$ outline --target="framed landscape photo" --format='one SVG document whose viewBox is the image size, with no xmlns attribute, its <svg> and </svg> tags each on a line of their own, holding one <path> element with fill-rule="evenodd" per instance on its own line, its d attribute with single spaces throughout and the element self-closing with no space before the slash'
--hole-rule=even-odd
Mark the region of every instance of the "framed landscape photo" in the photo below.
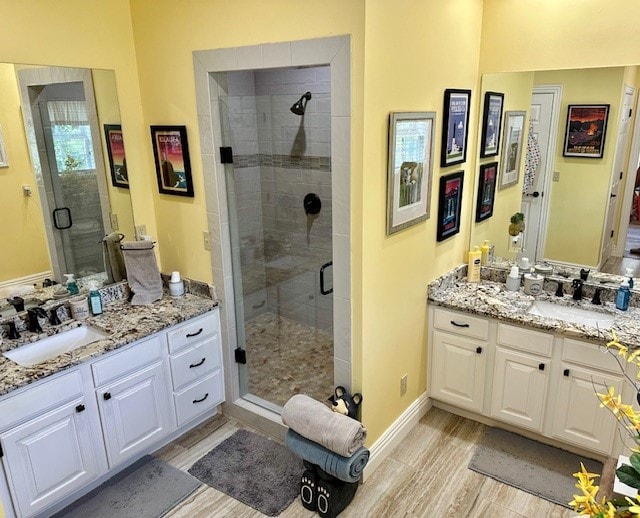
<svg viewBox="0 0 640 518">
<path fill-rule="evenodd" d="M 497 155 L 499 151 L 500 136 L 504 98 L 504 94 L 496 92 L 486 92 L 484 102 L 480 157 L 483 158 Z"/>
<path fill-rule="evenodd" d="M 480 166 L 479 178 L 476 205 L 476 212 L 475 221 L 479 222 L 491 217 L 493 213 L 498 167 L 498 162 L 493 162 Z"/>
<path fill-rule="evenodd" d="M 464 171 L 459 171 L 441 177 L 439 188 L 439 200 L 437 230 L 437 241 L 440 242 L 458 233 L 460 229 L 462 192 L 463 187 Z"/>
<path fill-rule="evenodd" d="M 526 111 L 506 111 L 505 116 L 503 139 L 502 163 L 500 170 L 500 178 L 498 184 L 499 190 L 518 183 L 523 144 L 524 124 L 526 115 Z"/>
<path fill-rule="evenodd" d="M 447 89 L 444 96 L 444 112 L 440 167 L 445 167 L 466 162 L 468 128 L 470 105 L 471 90 Z"/>
<path fill-rule="evenodd" d="M 112 182 L 115 187 L 129 188 L 129 184 L 124 144 L 122 132 L 120 125 L 111 125 L 105 124 L 104 129 L 109 162 Z"/>
<path fill-rule="evenodd" d="M 151 132 L 158 185 L 160 193 L 192 197 L 194 194 L 188 147 L 187 135 L 185 126 L 151 126 Z"/>
<path fill-rule="evenodd" d="M 607 124 L 610 104 L 594 104 L 592 105 L 568 105 L 567 121 L 563 151 L 563 156 L 570 157 L 595 158 L 602 158 L 604 149 Z"/>
<path fill-rule="evenodd" d="M 389 129 L 389 147 L 387 201 L 387 234 L 391 234 L 429 218 L 430 214 L 430 199 L 432 178 L 434 131 L 436 112 L 394 112 L 390 114 Z"/>
</svg>

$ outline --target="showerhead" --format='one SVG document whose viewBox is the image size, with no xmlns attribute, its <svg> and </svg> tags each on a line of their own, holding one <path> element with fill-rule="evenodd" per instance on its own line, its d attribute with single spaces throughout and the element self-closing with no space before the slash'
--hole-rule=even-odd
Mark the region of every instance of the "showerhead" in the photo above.
<svg viewBox="0 0 640 518">
<path fill-rule="evenodd" d="M 305 112 L 307 102 L 312 98 L 312 94 L 310 92 L 306 92 L 306 93 L 302 95 L 300 99 L 293 104 L 290 109 L 294 114 L 302 116 Z"/>
</svg>

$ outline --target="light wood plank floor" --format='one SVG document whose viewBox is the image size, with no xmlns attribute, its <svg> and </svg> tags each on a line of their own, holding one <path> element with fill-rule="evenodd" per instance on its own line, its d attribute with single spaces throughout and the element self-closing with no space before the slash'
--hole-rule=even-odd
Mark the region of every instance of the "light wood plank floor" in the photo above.
<svg viewBox="0 0 640 518">
<path fill-rule="evenodd" d="M 353 501 L 340 516 L 358 518 L 369 517 L 490 518 L 568 518 L 576 515 L 572 511 L 493 480 L 468 469 L 467 465 L 474 451 L 474 447 L 484 430 L 484 425 L 432 408 L 411 432 L 359 489 Z M 158 457 L 178 468 L 186 471 L 201 457 L 240 428 L 248 428 L 234 420 L 221 417 L 209 421 L 189 434 L 175 441 L 156 453 Z M 212 488 L 202 487 L 169 512 L 168 516 L 175 518 L 244 517 L 259 517 L 264 515 Z M 304 508 L 298 497 L 281 516 L 289 518 L 318 516 Z"/>
</svg>

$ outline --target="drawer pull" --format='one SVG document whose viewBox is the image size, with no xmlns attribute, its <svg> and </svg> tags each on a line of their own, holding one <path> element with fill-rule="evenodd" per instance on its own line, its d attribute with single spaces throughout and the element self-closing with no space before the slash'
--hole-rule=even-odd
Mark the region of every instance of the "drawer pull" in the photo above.
<svg viewBox="0 0 640 518">
<path fill-rule="evenodd" d="M 198 332 L 186 334 L 186 337 L 189 338 L 194 337 L 199 335 L 203 332 L 203 328 L 200 328 Z"/>
<path fill-rule="evenodd" d="M 76 411 L 77 412 L 81 412 L 85 410 L 85 405 L 81 404 L 80 404 L 75 407 Z"/>
<path fill-rule="evenodd" d="M 103 394 L 103 398 L 104 400 L 108 400 L 111 399 L 112 396 L 111 395 L 109 392 L 107 392 Z"/>
<path fill-rule="evenodd" d="M 204 356 L 201 361 L 197 363 L 189 365 L 189 368 L 194 368 L 200 366 L 205 362 L 206 358 Z"/>
<path fill-rule="evenodd" d="M 455 326 L 458 327 L 464 328 L 468 328 L 471 326 L 467 323 L 458 323 L 453 320 L 451 320 L 450 323 Z"/>
<path fill-rule="evenodd" d="M 206 393 L 203 398 L 199 399 L 194 399 L 192 403 L 194 404 L 199 403 L 205 401 L 208 397 L 208 395 L 210 394 Z"/>
<path fill-rule="evenodd" d="M 563 372 L 563 374 L 565 377 L 569 377 L 570 373 L 570 370 L 569 369 L 565 369 Z"/>
<path fill-rule="evenodd" d="M 540 369 L 538 370 L 544 371 L 545 369 L 545 365 L 544 363 L 540 363 L 538 367 Z"/>
<path fill-rule="evenodd" d="M 478 346 L 476 349 L 476 353 L 479 354 L 483 353 L 482 352 L 482 347 Z"/>
</svg>

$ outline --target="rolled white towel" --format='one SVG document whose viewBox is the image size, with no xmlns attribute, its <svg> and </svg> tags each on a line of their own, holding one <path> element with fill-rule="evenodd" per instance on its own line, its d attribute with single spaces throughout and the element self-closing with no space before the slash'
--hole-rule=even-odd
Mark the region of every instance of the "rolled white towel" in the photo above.
<svg viewBox="0 0 640 518">
<path fill-rule="evenodd" d="M 358 421 L 347 416 L 334 412 L 325 405 L 305 395 L 299 394 L 289 399 L 283 408 L 281 416 L 283 423 L 303 437 L 321 445 L 329 450 L 345 457 L 349 457 L 362 446 L 366 437 L 366 428 Z"/>
</svg>

